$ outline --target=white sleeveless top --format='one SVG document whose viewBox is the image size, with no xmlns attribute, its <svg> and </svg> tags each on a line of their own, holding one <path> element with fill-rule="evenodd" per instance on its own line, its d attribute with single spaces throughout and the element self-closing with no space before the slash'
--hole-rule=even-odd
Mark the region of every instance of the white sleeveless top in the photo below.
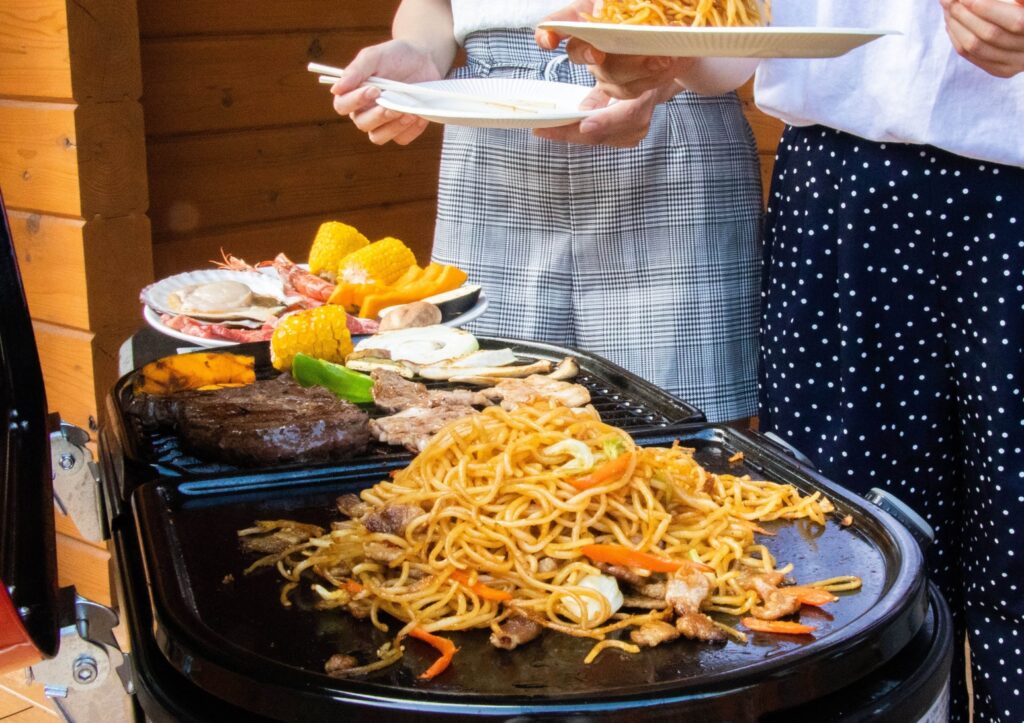
<svg viewBox="0 0 1024 723">
<path fill-rule="evenodd" d="M 451 0 L 455 37 L 458 43 L 462 44 L 466 36 L 475 31 L 492 29 L 513 28 L 532 28 L 546 16 L 568 5 L 570 0 Z"/>
<path fill-rule="evenodd" d="M 995 78 L 956 54 L 945 31 L 941 4 L 934 0 L 777 0 L 773 2 L 773 26 L 829 26 L 894 29 L 903 35 L 882 38 L 837 59 L 809 60 L 772 60 L 761 63 L 756 78 L 756 102 L 761 109 L 795 126 L 822 124 L 874 141 L 889 141 L 932 145 L 966 157 L 1024 167 L 1024 73 L 1010 79 Z"/>
</svg>

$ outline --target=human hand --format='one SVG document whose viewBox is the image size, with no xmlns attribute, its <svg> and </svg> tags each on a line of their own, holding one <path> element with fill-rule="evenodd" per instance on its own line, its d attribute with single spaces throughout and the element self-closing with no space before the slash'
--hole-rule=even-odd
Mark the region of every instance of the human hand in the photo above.
<svg viewBox="0 0 1024 723">
<path fill-rule="evenodd" d="M 1024 72 L 1024 0 L 940 0 L 944 10 L 947 32 L 956 51 L 966 59 L 994 76 L 1008 78 Z"/>
<path fill-rule="evenodd" d="M 587 109 L 606 108 L 574 125 L 534 130 L 534 134 L 547 140 L 590 145 L 604 145 L 626 148 L 636 146 L 646 137 L 658 99 L 656 91 L 649 91 L 640 97 L 632 100 L 622 100 L 609 105 L 611 98 L 596 87 L 583 101 L 580 108 Z"/>
<path fill-rule="evenodd" d="M 406 145 L 422 134 L 428 123 L 424 118 L 383 108 L 375 104 L 381 93 L 377 88 L 360 86 L 370 75 L 407 82 L 438 80 L 441 76 L 429 54 L 404 41 L 392 40 L 362 49 L 348 65 L 340 80 L 331 87 L 334 97 L 334 109 L 340 115 L 349 116 L 357 128 L 367 133 L 371 142 L 380 145 L 390 142 Z"/>
<path fill-rule="evenodd" d="M 676 58 L 653 56 L 616 55 L 608 54 L 577 38 L 571 38 L 566 49 L 570 60 L 577 64 L 586 65 L 597 81 L 597 88 L 610 97 L 622 99 L 636 99 L 653 90 L 661 100 L 666 100 L 684 89 L 680 79 L 697 61 L 693 58 Z M 548 16 L 544 20 L 571 21 L 585 20 L 584 13 L 593 12 L 594 0 L 574 0 L 571 4 Z M 557 48 L 564 36 L 550 29 L 536 29 L 534 38 L 540 47 L 551 50 Z"/>
</svg>

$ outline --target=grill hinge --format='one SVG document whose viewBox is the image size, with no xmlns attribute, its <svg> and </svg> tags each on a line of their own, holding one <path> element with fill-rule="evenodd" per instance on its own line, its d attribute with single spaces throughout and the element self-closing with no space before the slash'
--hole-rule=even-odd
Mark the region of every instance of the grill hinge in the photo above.
<svg viewBox="0 0 1024 723">
<path fill-rule="evenodd" d="M 29 678 L 42 684 L 47 697 L 51 699 L 64 720 L 73 723 L 85 723 L 102 720 L 106 723 L 127 723 L 134 720 L 133 704 L 130 695 L 133 691 L 128 655 L 122 652 L 114 634 L 118 621 L 118 615 L 111 609 L 77 595 L 73 588 L 61 588 L 62 623 L 60 647 L 57 656 L 34 665 L 27 671 Z"/>
<path fill-rule="evenodd" d="M 102 505 L 99 469 L 87 444 L 90 437 L 85 430 L 61 420 L 51 426 L 50 443 L 54 501 L 61 512 L 71 517 L 84 539 L 100 542 L 108 537 Z"/>
</svg>

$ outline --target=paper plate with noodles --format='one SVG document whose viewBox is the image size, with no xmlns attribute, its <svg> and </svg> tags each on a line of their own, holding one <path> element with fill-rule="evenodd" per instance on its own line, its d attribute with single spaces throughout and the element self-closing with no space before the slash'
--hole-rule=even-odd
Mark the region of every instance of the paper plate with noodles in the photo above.
<svg viewBox="0 0 1024 723">
<path fill-rule="evenodd" d="M 841 28 L 761 27 L 688 27 L 614 24 L 585 22 L 545 22 L 537 26 L 586 41 L 600 50 L 611 54 L 687 57 L 815 58 L 837 57 L 878 38 L 896 33 L 890 30 Z"/>
</svg>

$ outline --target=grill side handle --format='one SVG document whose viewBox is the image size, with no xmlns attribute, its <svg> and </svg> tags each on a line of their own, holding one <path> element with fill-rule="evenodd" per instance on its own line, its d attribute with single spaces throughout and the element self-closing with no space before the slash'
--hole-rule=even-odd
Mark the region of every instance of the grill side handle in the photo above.
<svg viewBox="0 0 1024 723">
<path fill-rule="evenodd" d="M 905 526 L 918 543 L 922 551 L 926 551 L 934 541 L 935 535 L 934 530 L 929 523 L 907 504 L 888 491 L 878 488 L 873 488 L 863 496 L 870 502 L 888 513 Z M 778 435 L 770 431 L 761 433 L 784 452 L 804 464 L 812 468 L 816 468 L 813 462 L 799 450 Z"/>
<path fill-rule="evenodd" d="M 934 530 L 929 523 L 908 505 L 897 497 L 885 490 L 878 488 L 873 488 L 865 495 L 866 499 L 891 515 L 907 528 L 924 552 L 934 542 L 935 536 Z"/>
</svg>

